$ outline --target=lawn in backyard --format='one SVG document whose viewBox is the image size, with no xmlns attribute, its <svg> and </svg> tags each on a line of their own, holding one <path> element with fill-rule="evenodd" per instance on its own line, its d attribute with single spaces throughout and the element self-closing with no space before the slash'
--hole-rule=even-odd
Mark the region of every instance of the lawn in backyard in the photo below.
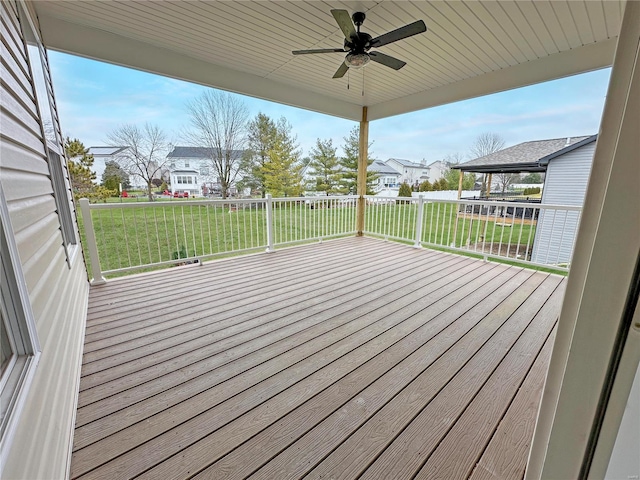
<svg viewBox="0 0 640 480">
<path fill-rule="evenodd" d="M 236 252 L 259 251 L 267 247 L 266 211 L 261 200 L 249 203 L 216 203 L 196 206 L 182 201 L 160 202 L 151 206 L 134 206 L 130 200 L 124 208 L 92 209 L 92 216 L 102 271 L 194 258 L 209 258 Z M 536 225 L 522 224 L 498 217 L 459 214 L 456 204 L 436 202 L 424 204 L 421 241 L 426 245 L 463 248 L 479 253 L 499 253 L 494 244 L 502 243 L 504 255 L 508 244 L 511 258 L 525 258 L 525 245 L 532 246 Z M 300 201 L 277 204 L 273 210 L 273 230 L 274 244 L 280 245 L 354 234 L 356 209 L 352 201 L 327 209 L 325 204 Z M 414 242 L 418 205 L 395 202 L 367 205 L 365 217 L 365 233 L 381 237 Z M 83 244 L 86 248 L 85 234 L 82 216 L 78 211 L 78 216 Z"/>
</svg>

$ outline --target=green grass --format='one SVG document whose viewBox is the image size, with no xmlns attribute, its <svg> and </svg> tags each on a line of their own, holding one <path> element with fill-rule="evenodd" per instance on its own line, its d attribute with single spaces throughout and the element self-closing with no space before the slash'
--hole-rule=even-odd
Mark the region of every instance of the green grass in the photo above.
<svg viewBox="0 0 640 480">
<path fill-rule="evenodd" d="M 180 201 L 160 202 L 152 207 L 138 208 L 132 205 L 121 209 L 93 209 L 92 216 L 102 270 L 106 271 L 135 266 L 142 266 L 194 257 L 205 259 L 214 257 L 229 256 L 231 252 L 261 251 L 267 246 L 266 211 L 259 203 L 250 208 L 242 208 L 242 204 L 188 205 Z M 479 251 L 484 237 L 485 245 L 492 242 L 532 244 L 536 226 L 529 225 L 499 226 L 492 218 L 488 221 L 468 218 L 456 218 L 456 204 L 426 203 L 424 209 L 421 241 L 425 244 L 446 247 L 467 248 L 477 243 Z M 278 245 L 311 241 L 321 237 L 346 235 L 355 231 L 356 205 L 348 204 L 335 208 L 311 208 L 303 203 L 288 203 L 273 209 L 274 225 L 274 243 Z M 414 242 L 417 204 L 392 204 L 366 207 L 365 230 L 368 234 Z M 78 217 L 83 245 L 86 245 L 83 219 L 78 211 Z M 141 269 L 146 270 L 159 268 L 155 266 Z"/>
<path fill-rule="evenodd" d="M 99 209 L 92 210 L 92 218 L 101 265 L 103 271 L 196 257 L 200 258 L 223 255 L 231 251 L 247 251 L 264 249 L 267 244 L 266 211 L 262 208 L 245 208 L 232 202 L 224 205 L 183 205 L 179 202 L 165 202 L 161 205 L 145 208 Z M 274 242 L 278 244 L 293 243 L 329 236 L 337 236 L 353 229 L 355 222 L 355 206 L 326 209 L 311 209 L 304 205 L 292 205 L 284 208 L 274 208 Z M 86 245 L 83 221 L 79 212 L 79 221 L 83 245 Z"/>
</svg>

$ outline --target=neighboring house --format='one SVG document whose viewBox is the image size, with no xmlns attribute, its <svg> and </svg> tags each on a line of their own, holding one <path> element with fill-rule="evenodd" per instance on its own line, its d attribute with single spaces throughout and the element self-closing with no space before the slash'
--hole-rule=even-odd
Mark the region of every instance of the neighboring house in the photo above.
<svg viewBox="0 0 640 480">
<path fill-rule="evenodd" d="M 170 174 L 171 193 L 188 191 L 190 195 L 212 195 L 220 192 L 220 181 L 212 163 L 213 151 L 206 147 L 175 146 L 167 156 L 167 164 Z M 238 165 L 243 154 L 243 150 L 233 150 L 233 157 Z M 242 178 L 239 173 L 235 178 L 234 184 Z M 231 186 L 230 193 L 235 194 L 235 185 Z"/>
<path fill-rule="evenodd" d="M 102 175 L 106 167 L 107 162 L 116 162 L 118 165 L 123 166 L 126 152 L 130 147 L 111 147 L 102 146 L 98 147 L 89 147 L 89 154 L 93 156 L 93 166 L 91 169 L 96 175 L 96 183 L 102 183 Z M 132 176 L 130 174 L 129 178 L 129 182 L 132 186 L 134 185 Z M 140 183 L 139 177 L 135 183 Z"/>
<path fill-rule="evenodd" d="M 425 163 L 418 163 L 408 160 L 402 159 L 390 158 L 385 163 L 396 171 L 400 173 L 399 183 L 405 182 L 411 185 L 418 184 L 429 179 L 429 169 Z"/>
<path fill-rule="evenodd" d="M 540 159 L 540 164 L 546 166 L 546 172 L 542 194 L 541 203 L 549 205 L 562 205 L 583 206 L 595 151 L 597 134 L 572 144 L 567 138 L 568 145 L 554 153 Z M 578 212 L 569 212 L 561 218 L 541 212 L 538 222 L 531 261 L 548 264 L 562 264 L 571 262 L 579 218 Z M 552 228 L 560 222 L 564 225 L 562 229 Z M 563 232 L 571 232 L 571 235 L 563 234 Z"/>
<path fill-rule="evenodd" d="M 96 182 L 100 184 L 102 181 L 102 176 L 105 170 L 107 162 L 114 161 L 126 170 L 128 161 L 127 157 L 130 147 L 126 146 L 93 146 L 89 148 L 89 154 L 93 155 L 94 161 L 92 171 L 96 172 Z M 130 188 L 138 190 L 146 190 L 147 186 L 146 182 L 138 175 L 134 174 L 129 174 L 129 180 Z M 168 180 L 167 170 L 162 169 L 160 176 L 164 180 Z M 153 167 L 154 171 L 159 165 L 154 162 Z"/>
<path fill-rule="evenodd" d="M 450 167 L 448 163 L 442 160 L 433 162 L 428 165 L 429 173 L 429 181 L 431 182 L 436 181 L 444 177 L 444 174 L 448 171 Z"/>
<path fill-rule="evenodd" d="M 545 173 L 545 177 L 541 204 L 583 206 L 588 181 L 596 145 L 597 135 L 592 135 L 525 142 L 473 160 L 451 167 L 466 172 L 487 173 L 493 175 L 504 173 L 538 172 Z M 554 213 L 542 211 L 538 219 L 531 260 L 538 263 L 549 264 L 564 264 L 571 261 L 579 219 L 579 212 Z"/>
<path fill-rule="evenodd" d="M 400 183 L 401 173 L 380 160 L 376 160 L 367 168 L 377 173 L 377 179 L 373 189 L 377 192 L 390 188 L 397 188 Z"/>
</svg>

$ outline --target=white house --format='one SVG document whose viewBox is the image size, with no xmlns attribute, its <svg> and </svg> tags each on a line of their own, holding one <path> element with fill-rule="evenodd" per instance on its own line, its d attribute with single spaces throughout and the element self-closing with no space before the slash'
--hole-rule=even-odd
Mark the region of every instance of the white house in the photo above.
<svg viewBox="0 0 640 480">
<path fill-rule="evenodd" d="M 174 146 L 167 156 L 167 164 L 170 174 L 170 187 L 172 193 L 178 192 L 180 193 L 187 192 L 191 195 L 208 195 L 220 192 L 220 181 L 212 162 L 214 154 L 208 147 Z M 238 171 L 239 161 L 242 157 L 243 151 L 237 150 L 233 152 L 235 178 L 233 184 L 242 178 Z M 235 184 L 229 193 L 235 194 Z"/>
<path fill-rule="evenodd" d="M 429 169 L 426 165 L 426 162 L 422 163 L 417 163 L 409 160 L 403 159 L 389 158 L 385 163 L 396 171 L 400 173 L 399 183 L 403 183 L 405 182 L 411 185 L 418 184 L 429 179 Z"/>
<path fill-rule="evenodd" d="M 428 165 L 429 171 L 429 181 L 431 182 L 436 181 L 444 177 L 445 172 L 449 170 L 450 167 L 448 163 L 442 160 L 438 160 Z"/>
<path fill-rule="evenodd" d="M 122 166 L 126 165 L 126 155 L 129 148 L 128 146 L 93 146 L 88 148 L 89 154 L 93 155 L 94 161 L 92 170 L 96 175 L 96 182 L 101 183 L 103 174 L 105 170 L 107 162 L 115 162 Z M 129 182 L 132 189 L 146 189 L 146 184 L 138 175 L 129 175 Z"/>
<path fill-rule="evenodd" d="M 375 160 L 368 168 L 371 170 L 376 172 L 378 177 L 374 189 L 378 192 L 391 188 L 397 188 L 401 182 L 401 173 L 387 164 L 379 160 Z"/>
<path fill-rule="evenodd" d="M 639 476 L 637 448 L 638 389 L 632 389 L 640 348 L 636 265 L 640 248 L 640 192 L 637 187 L 638 120 L 636 103 L 639 93 L 637 59 L 640 36 L 640 2 L 590 1 L 587 16 L 581 2 L 558 2 L 562 9 L 536 8 L 532 2 L 475 2 L 473 8 L 455 1 L 438 15 L 469 37 L 442 30 L 427 40 L 442 49 L 451 38 L 464 57 L 478 59 L 461 67 L 455 56 L 443 56 L 440 65 L 445 81 L 440 83 L 427 60 L 433 50 L 405 42 L 412 75 L 374 65 L 366 67 L 377 82 L 368 82 L 366 98 L 357 87 L 347 91 L 331 75 L 326 63 L 291 58 L 290 48 L 280 48 L 283 34 L 291 38 L 290 25 L 300 26 L 320 46 L 329 38 L 338 38 L 336 25 L 326 20 L 313 2 L 282 2 L 268 10 L 262 2 L 245 2 L 237 13 L 222 2 L 184 3 L 179 10 L 162 2 L 29 2 L 6 0 L 0 3 L 2 47 L 2 103 L 0 129 L 0 233 L 2 357 L 0 376 L 0 477 L 19 479 L 69 479 L 87 315 L 90 304 L 89 282 L 70 187 L 46 47 L 193 81 L 361 122 L 365 156 L 369 121 L 612 65 L 610 84 L 571 271 L 564 291 L 554 298 L 563 305 L 553 341 L 551 357 L 538 414 L 525 472 L 527 480 L 542 478 L 632 478 Z M 477 14 L 490 19 L 495 8 L 534 11 L 550 42 L 540 49 L 528 15 L 502 15 L 498 29 L 477 20 Z M 227 29 L 262 15 L 268 21 L 254 23 L 262 42 L 240 36 L 210 36 L 221 25 Z M 430 2 L 417 2 L 407 22 L 419 15 L 429 21 Z M 380 2 L 367 9 L 367 16 L 383 17 L 393 2 Z M 506 434 L 503 455 L 514 444 Z M 496 47 L 510 60 L 496 58 Z M 195 20 L 205 28 L 193 29 Z M 52 126 L 53 137 L 44 134 Z"/>
</svg>

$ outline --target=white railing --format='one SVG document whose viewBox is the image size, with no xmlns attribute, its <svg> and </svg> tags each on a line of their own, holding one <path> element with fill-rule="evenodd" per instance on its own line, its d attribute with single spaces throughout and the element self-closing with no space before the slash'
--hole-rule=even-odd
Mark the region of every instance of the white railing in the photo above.
<svg viewBox="0 0 640 480">
<path fill-rule="evenodd" d="M 197 263 L 207 258 L 228 254 L 260 250 L 273 251 L 276 246 L 331 238 L 355 233 L 356 211 L 356 196 L 327 197 L 271 198 L 261 199 L 196 200 L 91 204 L 85 198 L 80 201 L 85 238 L 94 284 L 104 283 L 104 275 L 165 265 Z"/>
<path fill-rule="evenodd" d="M 504 258 L 518 262 L 568 271 L 581 212 L 581 207 L 502 201 L 444 200 L 426 200 L 422 198 L 366 196 L 365 234 L 414 243 L 415 246 L 428 246 L 473 253 L 486 258 Z"/>
</svg>

